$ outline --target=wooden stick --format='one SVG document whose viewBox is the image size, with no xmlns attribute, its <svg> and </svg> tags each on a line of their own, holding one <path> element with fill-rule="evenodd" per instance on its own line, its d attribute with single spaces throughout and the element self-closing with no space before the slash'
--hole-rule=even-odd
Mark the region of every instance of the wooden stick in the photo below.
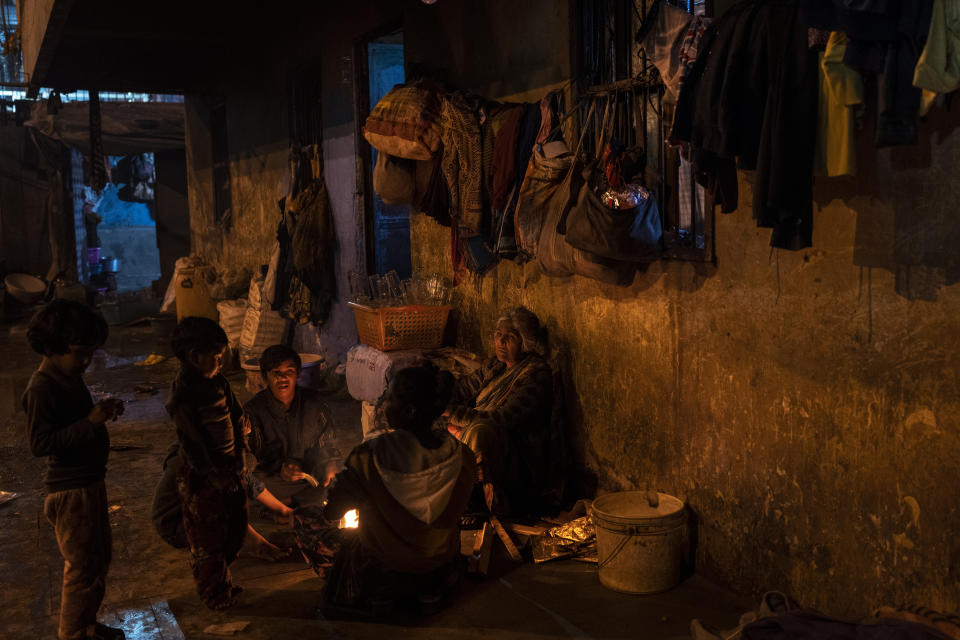
<svg viewBox="0 0 960 640">
<path fill-rule="evenodd" d="M 515 562 L 522 562 L 522 557 L 515 544 L 496 516 L 490 514 L 489 521 L 490 523 L 503 543 L 511 559 Z"/>
</svg>

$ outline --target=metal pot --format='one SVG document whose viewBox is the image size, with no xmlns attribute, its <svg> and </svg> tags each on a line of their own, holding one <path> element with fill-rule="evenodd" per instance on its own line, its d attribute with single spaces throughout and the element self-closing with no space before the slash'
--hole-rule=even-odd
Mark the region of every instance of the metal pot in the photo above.
<svg viewBox="0 0 960 640">
<path fill-rule="evenodd" d="M 117 273 L 119 269 L 119 259 L 110 257 L 105 257 L 101 259 L 101 263 L 103 271 L 107 273 Z"/>
<path fill-rule="evenodd" d="M 42 299 L 46 290 L 46 284 L 43 280 L 27 274 L 17 273 L 7 275 L 4 281 L 6 291 L 13 297 L 27 306 L 38 304 Z"/>
</svg>

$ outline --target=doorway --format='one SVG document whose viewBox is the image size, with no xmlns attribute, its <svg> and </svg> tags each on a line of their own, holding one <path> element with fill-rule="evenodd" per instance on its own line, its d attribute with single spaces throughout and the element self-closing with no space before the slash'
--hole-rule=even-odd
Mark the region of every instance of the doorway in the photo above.
<svg viewBox="0 0 960 640">
<path fill-rule="evenodd" d="M 108 156 L 111 179 L 99 193 L 85 186 L 83 157 L 75 151 L 72 155 L 72 168 L 74 175 L 74 198 L 76 241 L 79 271 L 82 280 L 92 288 L 102 290 L 109 298 L 117 294 L 153 288 L 154 281 L 161 279 L 161 266 L 158 240 L 155 196 L 156 174 L 154 153 L 150 152 L 126 156 Z"/>
<path fill-rule="evenodd" d="M 369 150 L 369 155 L 361 153 L 365 158 L 365 186 L 367 207 L 367 272 L 384 274 L 394 269 L 401 279 L 410 278 L 412 271 L 410 244 L 410 213 L 408 205 L 386 205 L 374 191 L 372 185 L 372 169 L 376 164 L 378 151 L 361 141 L 360 146 Z M 362 125 L 370 111 L 391 88 L 405 81 L 403 35 L 402 29 L 394 28 L 388 32 L 362 39 L 358 46 L 360 59 L 358 82 L 361 86 L 361 95 L 366 94 L 366 100 L 360 99 L 359 125 Z"/>
</svg>

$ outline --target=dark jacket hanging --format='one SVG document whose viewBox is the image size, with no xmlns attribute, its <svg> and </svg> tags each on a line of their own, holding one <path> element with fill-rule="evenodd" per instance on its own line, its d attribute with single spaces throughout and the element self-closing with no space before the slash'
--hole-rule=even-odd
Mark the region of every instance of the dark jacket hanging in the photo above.
<svg viewBox="0 0 960 640">
<path fill-rule="evenodd" d="M 812 172 L 816 133 L 817 83 L 816 55 L 807 48 L 807 17 L 800 0 L 746 0 L 729 9 L 716 23 L 691 75 L 698 77 L 690 88 L 681 89 L 681 99 L 688 102 L 678 109 L 678 116 L 690 119 L 676 124 L 675 132 L 682 141 L 687 131 L 699 171 L 722 171 L 735 156 L 741 169 L 756 170 L 754 189 L 754 214 L 759 226 L 772 228 L 771 246 L 797 250 L 812 244 Z"/>
</svg>

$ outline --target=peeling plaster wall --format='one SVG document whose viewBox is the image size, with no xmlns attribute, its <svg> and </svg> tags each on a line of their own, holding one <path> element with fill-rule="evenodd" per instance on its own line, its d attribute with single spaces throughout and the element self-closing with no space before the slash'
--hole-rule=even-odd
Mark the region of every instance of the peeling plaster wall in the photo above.
<svg viewBox="0 0 960 640">
<path fill-rule="evenodd" d="M 229 225 L 217 225 L 214 221 L 214 197 L 210 119 L 211 100 L 205 97 L 189 96 L 185 99 L 188 193 L 192 251 L 225 268 L 247 267 L 253 271 L 256 267 L 269 261 L 279 217 L 277 203 L 289 182 L 286 105 L 272 93 L 251 91 L 226 95 L 226 112 L 229 143 L 232 206 Z"/>
<path fill-rule="evenodd" d="M 960 397 L 960 304 L 957 203 L 960 135 L 954 122 L 928 122 L 916 149 L 876 152 L 867 143 L 858 179 L 818 181 L 814 248 L 796 253 L 770 253 L 768 231 L 755 228 L 751 215 L 749 175 L 741 176 L 741 209 L 717 220 L 717 267 L 676 262 L 655 264 L 625 289 L 578 278 L 554 279 L 541 276 L 533 266 L 504 263 L 485 279 L 466 282 L 456 289 L 455 333 L 460 346 L 489 353 L 494 320 L 503 305 L 526 304 L 544 320 L 567 383 L 566 402 L 583 478 L 582 491 L 654 487 L 687 499 L 698 521 L 698 570 L 750 595 L 778 588 L 827 613 L 863 615 L 879 604 L 906 602 L 956 610 L 960 596 L 960 544 L 956 543 Z M 352 76 L 353 38 L 403 16 L 407 62 L 442 68 L 454 83 L 492 98 L 534 99 L 571 76 L 566 2 L 452 2 L 367 3 L 362 9 L 338 5 L 309 40 L 290 38 L 298 56 L 322 52 L 324 156 L 338 239 L 338 284 L 345 292 L 347 271 L 365 268 L 362 206 L 357 178 Z M 192 97 L 186 105 L 193 247 L 228 266 L 266 262 L 278 218 L 274 203 L 286 186 L 286 107 L 279 89 L 273 97 L 228 98 L 234 174 L 234 227 L 228 234 L 212 229 L 212 192 L 206 110 Z M 415 271 L 450 273 L 449 232 L 421 214 L 410 217 Z M 356 340 L 350 310 L 340 301 L 320 334 L 300 333 L 299 341 L 336 356 Z"/>
<path fill-rule="evenodd" d="M 754 596 L 766 589 L 785 589 L 806 604 L 831 613 L 865 614 L 879 604 L 907 602 L 955 611 L 960 597 L 960 548 L 956 536 L 960 515 L 956 498 L 960 444 L 960 285 L 943 283 L 933 300 L 912 300 L 897 291 L 897 277 L 889 270 L 856 265 L 857 235 L 884 236 L 882 221 L 900 213 L 936 210 L 942 218 L 939 234 L 956 236 L 960 223 L 952 197 L 960 182 L 943 174 L 960 156 L 960 131 L 933 147 L 933 170 L 881 168 L 876 179 L 843 189 L 835 198 L 820 187 L 813 249 L 771 255 L 767 230 L 756 229 L 750 214 L 750 186 L 741 175 L 743 202 L 735 214 L 717 217 L 718 266 L 701 273 L 690 263 L 656 263 L 629 288 L 610 287 L 577 277 L 565 280 L 542 277 L 534 266 L 503 263 L 488 278 L 457 288 L 458 343 L 487 353 L 498 309 L 523 303 L 547 323 L 553 349 L 569 362 L 569 407 L 581 455 L 603 491 L 652 487 L 687 499 L 699 521 L 698 569 Z M 449 268 L 448 231 L 421 214 L 412 223 L 414 270 L 426 273 Z M 927 270 L 921 265 L 898 265 L 893 270 Z"/>
<path fill-rule="evenodd" d="M 217 75 L 222 88 L 207 93 L 225 97 L 231 166 L 232 218 L 229 228 L 214 224 L 213 177 L 209 118 L 211 99 L 197 95 L 186 98 L 186 137 L 192 249 L 223 269 L 249 268 L 252 272 L 270 260 L 280 216 L 277 201 L 288 193 L 290 184 L 289 157 L 288 75 L 300 65 L 318 61 L 322 90 L 323 163 L 337 240 L 337 291 L 348 291 L 348 272 L 354 270 L 365 272 L 363 210 L 359 196 L 354 109 L 353 65 L 354 39 L 367 32 L 401 20 L 402 8 L 387 0 L 380 0 L 362 6 L 318 4 L 299 8 L 295 25 L 281 18 L 282 31 L 272 31 L 274 38 L 261 33 L 260 40 L 274 48 L 268 53 L 259 50 L 256 60 L 249 61 L 250 51 L 237 53 L 235 69 L 211 69 L 206 72 Z M 345 352 L 356 343 L 356 331 L 352 312 L 341 295 L 333 306 L 329 319 L 321 326 L 297 325 L 293 345 L 301 351 L 324 354 L 331 363 L 345 360 Z"/>
<path fill-rule="evenodd" d="M 487 354 L 498 310 L 508 305 L 525 304 L 547 324 L 553 351 L 567 378 L 566 400 L 583 477 L 581 492 L 654 487 L 686 499 L 697 517 L 697 569 L 748 595 L 778 588 L 828 613 L 864 615 L 880 604 L 915 603 L 955 611 L 960 599 L 960 515 L 956 498 L 960 449 L 960 261 L 955 256 L 960 237 L 955 168 L 960 160 L 960 120 L 926 124 L 916 149 L 876 152 L 865 130 L 860 175 L 855 179 L 818 180 L 814 248 L 794 253 L 770 251 L 768 230 L 756 228 L 752 219 L 750 175 L 741 175 L 741 206 L 735 213 L 717 218 L 717 266 L 675 262 L 655 264 L 625 289 L 581 278 L 557 279 L 541 276 L 535 266 L 502 263 L 482 281 L 470 278 L 456 290 L 456 336 L 459 345 Z M 493 97 L 539 97 L 556 78 L 527 71 L 523 61 L 531 43 L 509 38 L 505 27 L 493 36 L 487 69 L 471 69 L 468 56 L 449 55 L 450 73 L 474 91 Z M 414 271 L 450 273 L 449 231 L 419 213 L 411 218 Z M 555 39 L 551 60 L 562 69 L 567 45 Z M 497 95 L 495 77 L 525 80 Z M 456 47 L 475 52 L 481 44 L 469 41 Z"/>
</svg>

